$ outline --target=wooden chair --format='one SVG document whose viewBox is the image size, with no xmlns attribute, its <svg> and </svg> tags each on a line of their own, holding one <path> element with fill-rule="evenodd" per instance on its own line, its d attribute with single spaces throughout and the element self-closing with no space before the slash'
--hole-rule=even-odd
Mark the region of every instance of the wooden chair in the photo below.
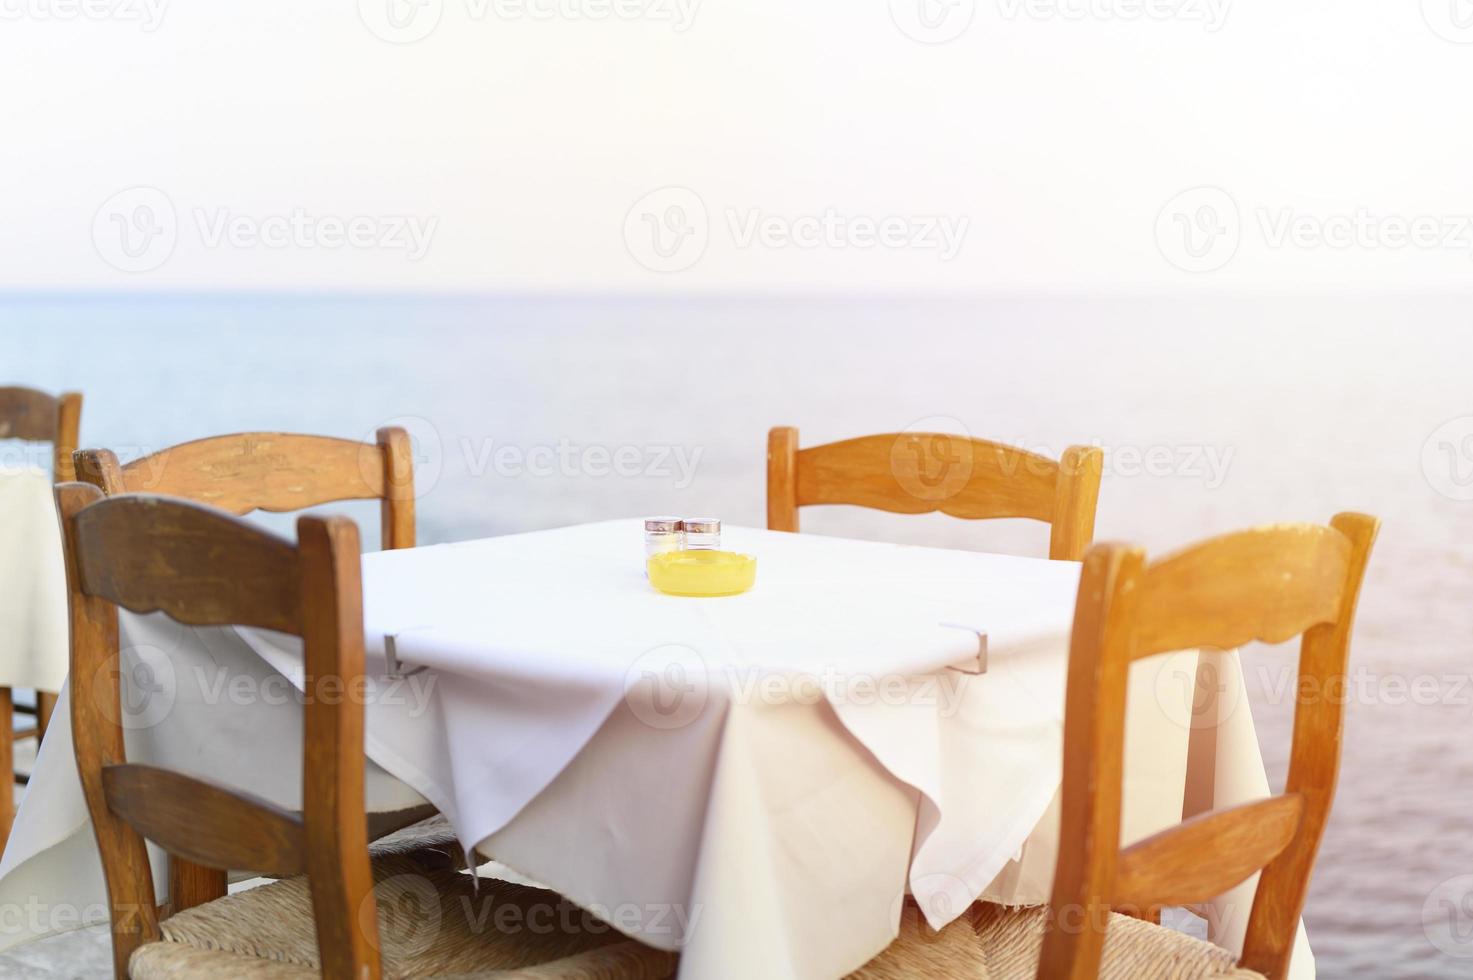
<svg viewBox="0 0 1473 980">
<path fill-rule="evenodd" d="M 1351 628 L 1365 567 L 1380 522 L 1363 514 L 1340 514 L 1329 525 L 1274 525 L 1215 538 L 1148 565 L 1141 549 L 1115 544 L 1095 545 L 1084 560 L 1072 637 L 1067 690 L 1060 852 L 1049 909 L 1009 911 L 980 903 L 941 934 L 957 953 L 955 976 L 975 976 L 979 962 L 991 977 L 1083 980 L 1096 977 L 1286 977 L 1313 866 L 1336 789 L 1344 700 L 1323 694 L 1297 703 L 1289 770 L 1284 794 L 1198 816 L 1124 849 L 1119 849 L 1127 682 L 1131 663 L 1154 655 L 1197 647 L 1232 648 L 1256 640 L 1277 644 L 1301 634 L 1298 692 L 1331 692 L 1346 676 Z M 1260 872 L 1241 957 L 1147 921 L 1153 910 L 1208 901 Z M 854 976 L 867 980 L 903 975 L 906 967 L 933 946 L 912 926 L 886 953 Z"/>
<path fill-rule="evenodd" d="M 74 480 L 72 454 L 78 446 L 82 394 L 70 392 L 55 396 L 28 387 L 0 387 L 0 438 L 51 443 L 53 459 L 53 479 L 58 482 Z M 0 690 L 0 773 L 14 773 L 14 742 L 18 739 L 43 737 L 56 703 L 57 693 L 37 691 L 35 708 L 16 707 L 11 687 L 3 686 Z M 13 779 L 0 779 L 0 848 L 8 834 L 15 812 Z M 35 727 L 14 731 L 14 714 L 18 711 L 26 714 L 35 713 Z"/>
<path fill-rule="evenodd" d="M 1058 461 L 1005 444 L 955 435 L 907 432 L 867 436 L 799 450 L 797 428 L 777 427 L 769 432 L 767 499 L 769 530 L 799 531 L 798 507 L 822 504 L 850 504 L 910 515 L 937 511 L 963 518 L 1030 518 L 1051 524 L 1049 558 L 1079 561 L 1092 540 L 1103 458 L 1100 448 L 1071 446 Z"/>
<path fill-rule="evenodd" d="M 78 446 L 82 394 L 70 392 L 55 396 L 27 387 L 0 387 L 0 439 L 16 439 L 26 441 L 52 443 L 54 475 L 57 482 L 73 480 L 72 454 Z"/>
<path fill-rule="evenodd" d="M 409 435 L 400 427 L 385 427 L 377 431 L 375 444 L 322 436 L 257 432 L 210 437 L 176 445 L 120 466 L 115 454 L 103 448 L 76 453 L 77 478 L 98 486 L 109 496 L 124 492 L 161 494 L 205 503 L 239 516 L 255 510 L 286 512 L 332 502 L 355 499 L 381 499 L 382 544 L 386 550 L 415 546 L 413 463 Z"/>
<path fill-rule="evenodd" d="M 380 849 L 371 860 L 365 809 L 364 710 L 361 697 L 307 697 L 303 746 L 304 813 L 300 816 L 204 779 L 127 761 L 121 715 L 118 607 L 164 613 L 187 625 L 243 624 L 301 636 L 309 690 L 362 690 L 364 661 L 358 533 L 345 518 L 302 516 L 296 545 L 212 508 L 181 500 L 134 494 L 105 499 L 95 487 L 71 482 L 56 490 L 65 540 L 71 626 L 71 714 L 77 766 L 101 854 L 111 915 L 115 976 L 120 980 L 171 977 L 326 977 L 332 980 L 441 975 L 530 978 L 621 977 L 659 980 L 673 969 L 673 958 L 602 930 L 498 931 L 468 917 L 488 897 L 526 909 L 563 901 L 553 893 L 484 880 L 478 899 L 471 878 L 433 861 L 431 853 Z M 291 877 L 158 920 L 145 837 L 201 866 L 248 868 Z M 406 900 L 429 919 L 405 918 Z"/>
<path fill-rule="evenodd" d="M 88 449 L 74 453 L 77 476 L 111 496 L 124 493 L 156 493 L 207 504 L 238 516 L 254 511 L 287 512 L 330 502 L 354 499 L 381 500 L 381 539 L 385 550 L 415 546 L 413 463 L 408 432 L 396 426 L 378 429 L 375 444 L 313 435 L 254 432 L 203 438 L 158 451 L 122 466 L 111 449 Z M 171 905 L 177 911 L 224 896 L 227 887 L 223 872 L 208 872 L 178 858 L 170 857 Z M 373 837 L 379 837 L 433 813 L 432 806 L 399 814 L 376 815 Z"/>
</svg>

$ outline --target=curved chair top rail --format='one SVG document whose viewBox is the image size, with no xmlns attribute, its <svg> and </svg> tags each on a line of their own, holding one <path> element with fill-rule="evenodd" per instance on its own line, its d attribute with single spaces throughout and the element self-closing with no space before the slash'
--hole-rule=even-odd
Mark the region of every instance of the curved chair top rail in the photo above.
<svg viewBox="0 0 1473 980">
<path fill-rule="evenodd" d="M 780 530 L 798 530 L 797 510 L 803 506 L 846 504 L 905 514 L 940 512 L 963 519 L 1026 518 L 1051 524 L 1050 557 L 1079 560 L 1091 540 L 1104 454 L 1098 447 L 1072 446 L 1057 460 L 1014 446 L 969 436 L 930 432 L 902 432 L 871 435 L 799 449 L 797 429 L 779 426 L 769 432 L 768 467 L 769 528 Z"/>
<path fill-rule="evenodd" d="M 176 445 L 120 465 L 116 455 L 107 449 L 82 450 L 75 455 L 78 477 L 102 489 L 106 494 L 149 493 L 198 501 L 238 516 L 255 511 L 290 512 L 332 502 L 357 499 L 380 499 L 383 504 L 383 538 L 386 549 L 414 545 L 414 501 L 413 466 L 409 437 L 402 427 L 380 428 L 374 444 L 327 436 L 270 432 L 248 432 L 204 438 Z"/>
<path fill-rule="evenodd" d="M 248 625 L 300 636 L 303 631 L 298 551 L 294 544 L 214 508 L 183 499 L 146 494 L 125 494 L 110 498 L 99 497 L 79 510 L 72 519 L 79 591 L 139 613 L 161 611 L 188 625 Z"/>
<path fill-rule="evenodd" d="M 1202 646 L 1230 649 L 1252 642 L 1281 643 L 1317 625 L 1334 622 L 1340 613 L 1353 555 L 1352 540 L 1334 527 L 1309 524 L 1283 524 L 1259 527 L 1214 538 L 1152 562 L 1142 575 L 1140 601 L 1143 611 L 1136 624 L 1134 658 Z"/>
</svg>

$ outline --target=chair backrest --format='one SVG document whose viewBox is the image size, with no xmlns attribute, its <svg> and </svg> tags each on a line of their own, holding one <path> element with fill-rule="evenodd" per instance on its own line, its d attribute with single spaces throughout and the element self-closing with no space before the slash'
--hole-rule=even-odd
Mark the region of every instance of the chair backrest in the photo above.
<svg viewBox="0 0 1473 980">
<path fill-rule="evenodd" d="M 29 387 L 0 387 L 0 438 L 51 443 L 53 447 L 54 481 L 63 482 L 75 479 L 72 456 L 78 444 L 82 395 L 71 391 L 56 397 Z"/>
<path fill-rule="evenodd" d="M 400 427 L 379 428 L 375 444 L 322 436 L 259 432 L 210 437 L 173 446 L 122 465 L 110 450 L 86 450 L 76 453 L 77 478 L 99 487 L 109 496 L 122 493 L 152 493 L 194 500 L 240 516 L 255 510 L 283 512 L 349 499 L 381 499 L 382 547 L 388 550 L 415 546 L 413 463 L 409 435 Z"/>
<path fill-rule="evenodd" d="M 1031 518 L 1051 524 L 1049 558 L 1079 561 L 1092 540 L 1104 453 L 1097 447 L 1072 446 L 1057 460 L 1000 443 L 950 434 L 909 432 L 874 435 L 799 449 L 797 428 L 780 427 L 770 430 L 768 445 L 768 527 L 773 530 L 798 531 L 798 507 L 820 504 L 848 504 L 908 514 L 938 511 L 961 518 Z"/>
<path fill-rule="evenodd" d="M 215 509 L 186 501 L 138 494 L 105 499 L 94 486 L 73 482 L 56 487 L 65 545 L 70 617 L 70 708 L 77 766 L 101 853 L 111 912 L 116 977 L 126 980 L 128 960 L 135 948 L 160 936 L 145 837 L 194 864 L 217 869 L 248 868 L 272 875 L 308 874 L 324 977 L 355 979 L 380 976 L 376 916 L 362 913 L 373 900 L 366 826 L 363 698 L 352 695 L 363 682 L 364 660 L 358 528 L 346 518 L 302 516 L 296 545 Z M 159 611 L 190 625 L 249 625 L 297 635 L 303 640 L 307 692 L 335 690 L 336 696 L 308 696 L 305 704 L 303 814 L 299 816 L 254 797 L 178 772 L 127 762 L 122 726 L 118 606 L 138 612 Z"/>
<path fill-rule="evenodd" d="M 1085 556 L 1073 628 L 1068 675 L 1060 850 L 1052 900 L 1055 920 L 1045 937 L 1039 978 L 1096 978 L 1111 906 L 1135 914 L 1206 901 L 1227 891 L 1261 870 L 1240 963 L 1273 979 L 1285 977 L 1314 862 L 1333 798 L 1339 766 L 1343 699 L 1328 694 L 1346 674 L 1350 632 L 1366 563 L 1380 523 L 1373 517 L 1350 513 L 1337 515 L 1328 526 L 1297 524 L 1267 526 L 1214 538 L 1148 565 L 1142 550 L 1118 544 L 1097 544 Z M 1158 654 L 1197 647 L 1232 648 L 1256 640 L 1277 644 L 1302 633 L 1297 691 L 1322 692 L 1297 703 L 1285 793 L 1239 806 L 1205 813 L 1122 850 L 1120 832 L 1127 679 L 1132 662 Z"/>
</svg>

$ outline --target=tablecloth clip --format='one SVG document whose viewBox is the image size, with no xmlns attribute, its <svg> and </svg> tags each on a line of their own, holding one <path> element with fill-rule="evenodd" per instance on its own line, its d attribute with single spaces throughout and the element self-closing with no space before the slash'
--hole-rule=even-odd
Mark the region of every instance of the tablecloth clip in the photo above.
<svg viewBox="0 0 1473 980">
<path fill-rule="evenodd" d="M 407 670 L 403 669 L 406 665 L 398 658 L 396 644 L 397 634 L 384 634 L 384 641 L 385 653 L 387 664 L 387 673 L 389 677 L 399 678 L 411 676 L 428 669 L 424 666 L 414 666 Z"/>
<path fill-rule="evenodd" d="M 988 667 L 988 634 L 984 631 L 975 631 L 978 638 L 978 651 L 975 662 L 975 670 L 970 663 L 966 666 L 956 665 L 950 665 L 946 668 L 960 673 L 973 676 L 986 675 Z"/>
</svg>

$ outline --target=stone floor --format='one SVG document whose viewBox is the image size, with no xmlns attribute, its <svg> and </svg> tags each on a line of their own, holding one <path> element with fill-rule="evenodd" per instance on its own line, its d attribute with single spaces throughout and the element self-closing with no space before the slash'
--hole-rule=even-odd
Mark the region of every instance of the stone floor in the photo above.
<svg viewBox="0 0 1473 980">
<path fill-rule="evenodd" d="M 51 937 L 16 947 L 0 954 L 0 976 L 8 980 L 106 980 L 112 976 L 111 944 L 106 925 L 100 925 Z"/>
<path fill-rule="evenodd" d="M 105 980 L 112 975 L 111 948 L 106 926 L 96 926 L 51 937 L 0 952 L 0 977 L 4 980 Z M 36 749 L 34 740 L 27 739 L 16 742 L 15 753 L 16 769 L 21 772 L 29 772 L 34 762 Z M 17 800 L 22 800 L 26 787 L 18 784 L 16 788 Z"/>
</svg>

